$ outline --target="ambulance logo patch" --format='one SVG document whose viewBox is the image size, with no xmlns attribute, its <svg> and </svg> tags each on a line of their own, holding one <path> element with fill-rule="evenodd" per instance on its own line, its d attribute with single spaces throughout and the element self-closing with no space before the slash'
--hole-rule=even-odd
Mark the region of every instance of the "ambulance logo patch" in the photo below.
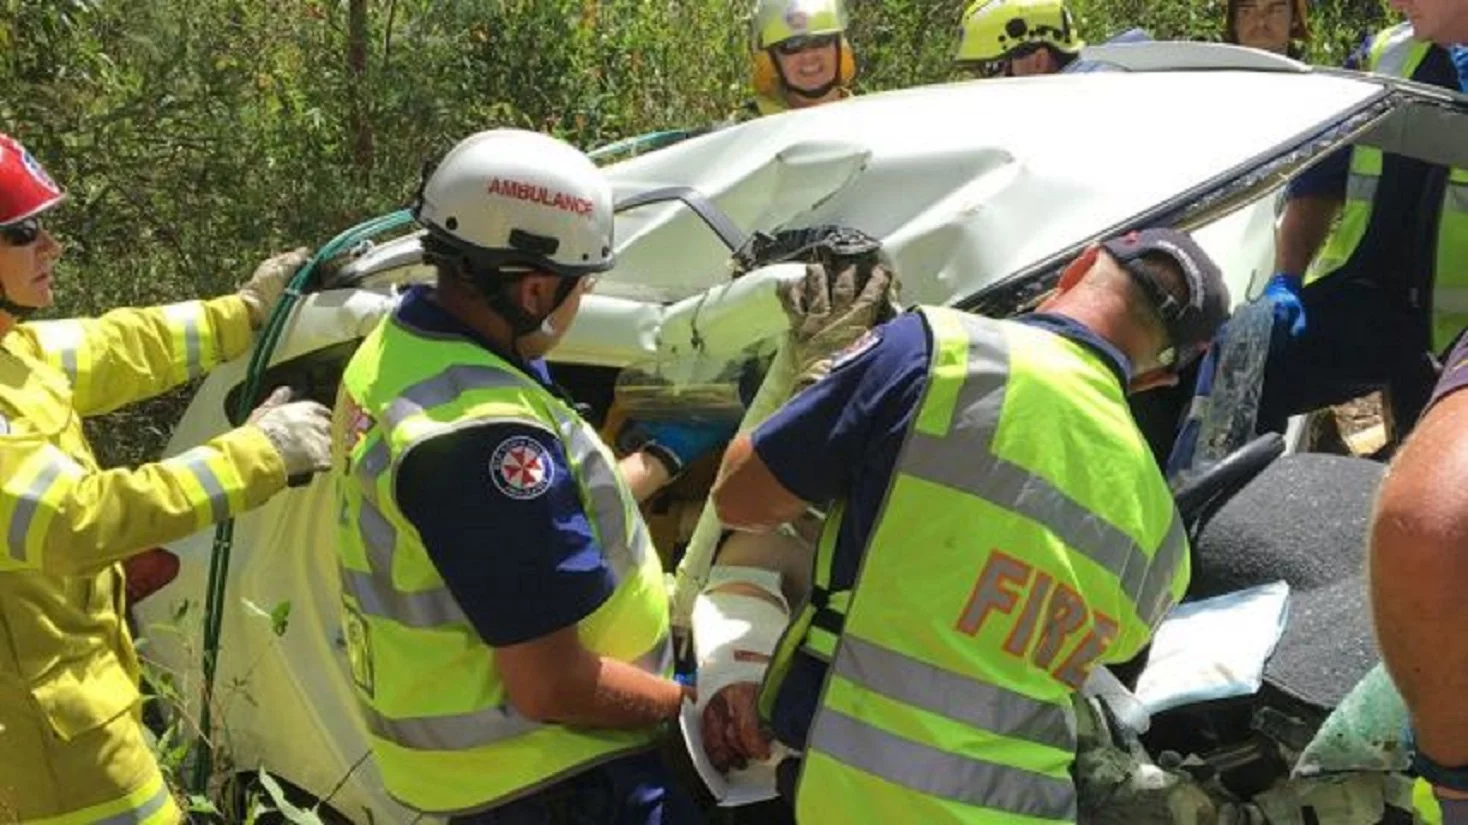
<svg viewBox="0 0 1468 825">
<path fill-rule="evenodd" d="M 535 439 L 525 436 L 514 436 L 503 441 L 495 450 L 490 460 L 490 475 L 497 489 L 510 498 L 520 500 L 533 499 L 543 494 L 551 485 L 554 475 L 554 469 L 544 447 Z"/>
</svg>

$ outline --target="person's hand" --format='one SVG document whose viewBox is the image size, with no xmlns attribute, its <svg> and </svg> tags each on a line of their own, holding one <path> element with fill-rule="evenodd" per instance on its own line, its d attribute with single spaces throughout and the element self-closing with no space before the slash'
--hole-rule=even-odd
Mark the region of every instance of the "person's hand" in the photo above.
<svg viewBox="0 0 1468 825">
<path fill-rule="evenodd" d="M 239 294 L 249 308 L 252 325 L 257 328 L 264 324 L 276 304 L 280 299 L 291 277 L 309 260 L 310 254 L 306 247 L 300 248 L 268 258 L 259 265 L 251 277 L 239 290 Z"/>
<path fill-rule="evenodd" d="M 1275 320 L 1275 329 L 1289 338 L 1299 338 L 1305 333 L 1306 327 L 1305 311 L 1301 299 L 1302 280 L 1300 276 L 1282 272 L 1273 276 L 1266 286 L 1262 297 L 1271 304 Z"/>
<path fill-rule="evenodd" d="M 639 449 L 649 452 L 662 461 L 672 476 L 677 476 L 690 464 L 708 452 L 727 443 L 733 436 L 737 426 L 733 421 L 635 421 L 628 424 L 634 442 L 640 443 Z"/>
<path fill-rule="evenodd" d="M 312 401 L 290 401 L 292 393 L 289 387 L 279 387 L 251 413 L 247 425 L 257 427 L 273 445 L 284 463 L 287 479 L 305 476 L 329 469 L 331 462 L 330 438 L 331 411 L 322 404 Z"/>
<path fill-rule="evenodd" d="M 760 724 L 757 708 L 758 684 L 751 682 L 738 682 L 722 689 L 712 698 L 702 712 L 702 730 L 705 752 L 717 770 L 743 769 L 751 760 L 758 761 L 770 759 L 772 739 Z"/>
<path fill-rule="evenodd" d="M 890 270 L 880 264 L 865 266 L 850 265 L 833 275 L 821 264 L 808 264 L 804 279 L 780 285 L 778 296 L 790 322 L 797 390 L 815 382 L 829 371 L 831 358 L 854 342 L 875 325 L 888 319 L 893 313 L 894 278 Z"/>
</svg>

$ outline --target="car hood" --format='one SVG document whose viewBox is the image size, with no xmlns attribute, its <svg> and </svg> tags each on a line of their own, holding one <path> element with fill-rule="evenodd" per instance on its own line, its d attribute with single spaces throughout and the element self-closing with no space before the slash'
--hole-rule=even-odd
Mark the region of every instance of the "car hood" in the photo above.
<svg viewBox="0 0 1468 825">
<path fill-rule="evenodd" d="M 1242 169 L 1327 127 L 1382 92 L 1382 87 L 1361 77 L 1302 72 L 1178 71 L 1097 73 L 965 82 L 875 94 L 797 112 L 760 118 L 608 167 L 619 201 L 652 189 L 680 185 L 698 190 L 746 232 L 833 223 L 860 229 L 882 240 L 904 278 L 904 301 L 948 304 L 1089 238 L 1125 226 L 1158 205 Z M 728 279 L 728 249 L 686 206 L 665 203 L 622 212 L 616 224 L 618 264 L 600 289 L 607 295 L 666 303 L 699 293 Z"/>
</svg>

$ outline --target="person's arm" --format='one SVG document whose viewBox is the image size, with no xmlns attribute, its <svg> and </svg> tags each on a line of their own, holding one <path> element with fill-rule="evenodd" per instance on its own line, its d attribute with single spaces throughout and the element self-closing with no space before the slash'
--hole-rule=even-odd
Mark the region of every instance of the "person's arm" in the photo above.
<svg viewBox="0 0 1468 825">
<path fill-rule="evenodd" d="M 919 313 L 909 313 L 877 328 L 832 360 L 829 374 L 802 391 L 751 433 L 737 437 L 725 453 L 711 497 L 722 522 L 736 529 L 759 532 L 795 519 L 805 511 L 806 504 L 829 501 L 843 494 L 853 473 L 866 463 L 894 460 L 926 379 L 929 333 Z"/>
<path fill-rule="evenodd" d="M 789 623 L 790 605 L 803 603 L 808 596 L 814 546 L 779 532 L 759 534 L 738 531 L 727 535 L 692 617 L 700 687 L 705 701 L 701 709 L 705 750 L 712 764 L 719 770 L 745 767 L 749 761 L 770 759 L 772 740 L 760 721 L 757 706 L 758 687 L 782 633 Z"/>
<path fill-rule="evenodd" d="M 673 476 L 669 469 L 662 461 L 645 451 L 637 451 L 626 456 L 619 461 L 618 469 L 636 501 L 643 502 L 672 480 Z"/>
<path fill-rule="evenodd" d="M 308 256 L 303 248 L 262 261 L 240 292 L 209 300 L 197 300 L 144 309 L 117 309 L 94 319 L 71 319 L 20 324 L 13 332 L 18 344 L 66 375 L 73 391 L 73 406 L 83 417 L 106 413 L 131 403 L 160 395 L 246 352 L 257 329 L 280 298 L 288 281 Z"/>
<path fill-rule="evenodd" d="M 6 519 L 6 552 L 0 554 L 0 571 L 33 569 L 59 575 L 78 575 L 94 571 L 154 546 L 181 539 L 215 523 L 258 506 L 286 486 L 286 467 L 275 446 L 257 426 L 247 426 L 225 433 L 182 454 L 133 469 L 88 470 L 41 436 L 18 434 L 0 437 L 0 511 Z"/>
<path fill-rule="evenodd" d="M 1287 202 L 1276 233 L 1276 272 L 1302 276 L 1308 268 L 1324 243 L 1343 204 L 1343 198 L 1332 194 L 1302 194 L 1290 198 Z"/>
<path fill-rule="evenodd" d="M 574 625 L 522 643 L 496 648 L 494 654 L 510 700 L 521 713 L 533 720 L 598 728 L 629 729 L 646 727 L 677 716 L 683 700 L 692 693 L 680 684 L 646 672 L 630 664 L 594 654 L 582 646 Z"/>
<path fill-rule="evenodd" d="M 576 625 L 610 598 L 618 581 L 597 539 L 561 443 L 550 430 L 527 423 L 487 422 L 457 429 L 417 444 L 402 457 L 394 487 L 401 511 L 415 527 L 441 577 L 481 637 L 492 648 L 513 707 L 532 719 L 608 728 L 642 727 L 675 714 L 684 692 L 677 683 L 640 670 L 634 665 L 594 653 L 581 644 Z"/>
<path fill-rule="evenodd" d="M 1352 148 L 1344 145 L 1298 176 L 1287 188 L 1287 201 L 1276 232 L 1275 272 L 1301 279 L 1323 245 L 1345 200 Z M 1368 36 L 1348 57 L 1344 64 L 1347 69 L 1358 70 L 1364 65 L 1371 49 L 1373 37 Z"/>
<path fill-rule="evenodd" d="M 805 511 L 808 502 L 785 487 L 756 452 L 751 434 L 739 435 L 726 451 L 712 495 L 718 517 L 724 525 L 736 530 L 763 532 L 795 519 Z"/>
<path fill-rule="evenodd" d="M 233 295 L 206 301 L 194 301 L 145 309 L 118 309 L 97 318 L 33 322 L 18 325 L 14 331 L 20 345 L 66 375 L 72 388 L 74 408 L 83 416 L 106 413 L 133 402 L 157 396 L 248 350 L 253 334 L 249 310 L 243 298 Z"/>
<path fill-rule="evenodd" d="M 1383 659 L 1411 714 L 1418 748 L 1436 763 L 1447 766 L 1468 765 L 1468 667 L 1468 529 L 1468 461 L 1468 393 L 1456 392 L 1468 384 L 1468 347 L 1460 346 L 1450 359 L 1434 402 L 1392 464 L 1381 490 L 1371 525 L 1369 551 L 1370 592 L 1377 636 Z"/>
</svg>

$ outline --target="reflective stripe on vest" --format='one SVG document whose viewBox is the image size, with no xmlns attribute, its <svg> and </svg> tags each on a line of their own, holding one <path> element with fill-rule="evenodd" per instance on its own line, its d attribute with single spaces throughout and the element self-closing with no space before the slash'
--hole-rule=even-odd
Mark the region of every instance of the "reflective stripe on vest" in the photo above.
<svg viewBox="0 0 1468 825">
<path fill-rule="evenodd" d="M 1346 198 L 1338 221 L 1305 275 L 1305 283 L 1312 283 L 1332 273 L 1347 263 L 1367 233 L 1383 168 L 1383 152 L 1373 147 L 1359 146 L 1352 149 L 1346 188 Z M 1366 70 L 1397 77 L 1411 77 L 1429 51 L 1430 44 L 1413 39 L 1411 25 L 1403 22 L 1376 35 L 1367 59 Z"/>
<path fill-rule="evenodd" d="M 819 710 L 811 726 L 797 799 L 797 818 L 806 821 L 1069 822 L 1075 817 L 1075 795 L 1067 772 L 1076 744 L 1070 696 L 1125 628 L 1130 651 L 1142 644 L 1137 624 L 1154 625 L 1170 607 L 1186 578 L 1187 538 L 1152 456 L 1126 409 L 1124 392 L 1097 358 L 1050 334 L 944 310 L 924 309 L 935 340 L 927 387 L 863 557 L 859 582 L 853 591 L 831 591 L 831 567 L 844 504 L 832 510 L 818 546 L 812 597 L 778 647 L 759 700 L 766 716 L 796 654 L 831 660 Z M 1080 445 L 1069 441 L 1055 447 L 1077 466 L 1106 467 L 1067 487 L 1026 466 L 1012 426 L 1058 392 L 1076 395 L 1074 417 L 1099 409 Z M 985 573 L 1007 552 L 1032 576 L 993 579 L 999 599 L 978 611 Z M 980 632 L 989 616 L 1010 616 L 1013 628 L 986 650 Z M 1126 486 L 1132 497 L 1119 500 L 1103 480 Z M 1070 605 L 1087 608 L 1083 619 Z"/>
<path fill-rule="evenodd" d="M 151 778 L 137 789 L 118 799 L 62 815 L 38 820 L 26 820 L 20 825 L 175 825 L 182 820 L 182 816 L 161 774 L 155 769 Z"/>
<path fill-rule="evenodd" d="M 1445 188 L 1439 219 L 1433 275 L 1432 306 L 1432 347 L 1444 350 L 1468 321 L 1468 235 L 1468 173 L 1453 168 Z M 1374 202 L 1383 172 L 1384 154 L 1374 147 L 1358 146 L 1352 149 L 1344 203 L 1340 218 L 1304 277 L 1307 284 L 1328 276 L 1349 262 L 1368 232 L 1374 213 Z M 1376 35 L 1367 62 L 1367 70 L 1394 77 L 1413 78 L 1432 48 L 1432 43 L 1414 39 L 1411 23 L 1401 23 Z"/>
<path fill-rule="evenodd" d="M 508 703 L 467 713 L 437 716 L 390 719 L 369 706 L 363 706 L 369 731 L 375 735 L 406 748 L 434 751 L 452 751 L 473 749 L 493 742 L 507 740 L 546 726 L 522 716 Z M 673 665 L 673 649 L 666 636 L 656 642 L 653 648 L 632 662 L 644 670 L 659 674 L 671 672 Z"/>
<path fill-rule="evenodd" d="M 432 813 L 458 813 L 490 807 L 652 742 L 653 731 L 586 731 L 530 720 L 513 709 L 493 663 L 493 655 L 437 572 L 415 529 L 396 508 L 394 469 L 415 446 L 455 429 L 503 422 L 542 429 L 560 441 L 582 497 L 584 510 L 616 583 L 611 597 L 577 625 L 586 648 L 665 676 L 672 673 L 672 649 L 668 638 L 666 592 L 658 559 L 631 495 L 621 481 L 609 452 L 573 410 L 482 348 L 461 339 L 426 338 L 393 319 L 370 334 L 344 374 L 341 408 L 359 408 L 371 422 L 353 443 L 336 437 L 344 621 L 352 672 L 377 760 L 389 793 L 409 807 Z"/>
</svg>

